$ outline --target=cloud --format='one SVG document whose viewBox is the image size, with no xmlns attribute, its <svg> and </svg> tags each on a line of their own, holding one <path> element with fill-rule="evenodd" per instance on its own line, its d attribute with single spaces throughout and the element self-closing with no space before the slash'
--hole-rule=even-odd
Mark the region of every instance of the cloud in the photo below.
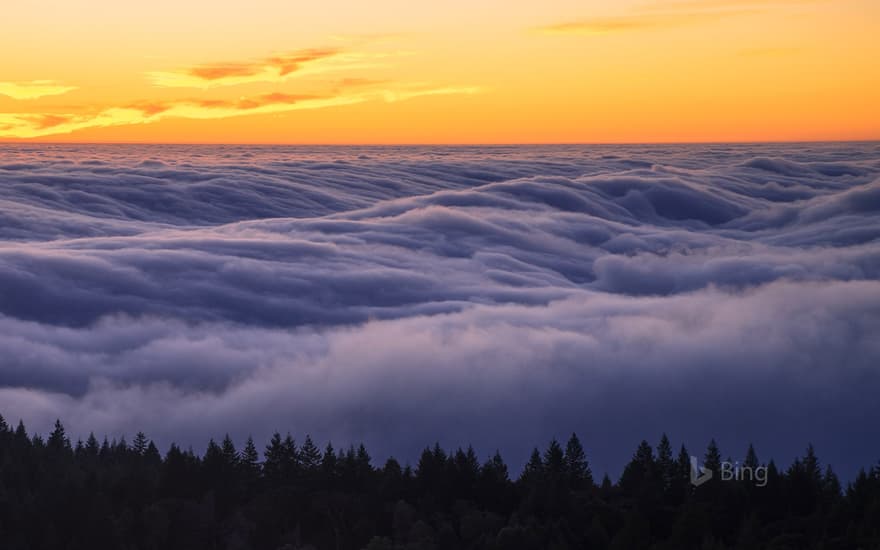
<svg viewBox="0 0 880 550">
<path fill-rule="evenodd" d="M 392 55 L 385 53 L 352 52 L 334 48 L 320 48 L 275 55 L 249 62 L 229 62 L 200 65 L 175 71 L 156 71 L 148 74 L 148 78 L 155 86 L 166 87 L 210 88 L 255 83 L 280 83 L 293 78 L 332 72 L 372 69 L 381 66 L 381 60 Z"/>
<path fill-rule="evenodd" d="M 424 444 L 476 444 L 482 454 L 500 448 L 516 466 L 536 443 L 577 430 L 587 443 L 596 472 L 617 467 L 640 438 L 657 439 L 663 430 L 697 451 L 713 436 L 734 457 L 753 440 L 761 453 L 786 461 L 810 441 L 845 475 L 880 456 L 880 447 L 864 420 L 878 415 L 880 317 L 880 148 L 875 144 L 430 148 L 361 148 L 12 146 L 0 158 L 0 348 L 0 413 L 44 432 L 60 416 L 73 434 L 129 432 L 142 428 L 164 445 L 173 440 L 202 447 L 210 436 L 265 437 L 275 429 L 346 443 L 364 439 L 378 458 L 390 453 L 411 461 Z M 203 109 L 254 109 L 303 97 L 255 96 L 252 104 L 198 106 Z"/>
<path fill-rule="evenodd" d="M 372 88 L 366 83 L 358 93 L 344 91 L 355 86 L 344 86 L 334 94 L 326 96 L 275 92 L 240 98 L 236 100 L 212 99 L 184 99 L 164 101 L 138 101 L 122 107 L 110 107 L 94 113 L 82 114 L 26 113 L 0 113 L 0 137 L 35 138 L 70 133 L 87 129 L 153 123 L 165 118 L 180 118 L 201 120 L 218 119 L 249 115 L 280 113 L 348 105 L 380 100 L 391 102 L 436 95 L 475 94 L 482 90 L 478 87 L 427 87 L 397 83 L 386 88 Z"/>
<path fill-rule="evenodd" d="M 742 49 L 737 52 L 739 56 L 754 57 L 759 57 L 782 56 L 794 54 L 803 50 L 797 47 L 787 47 L 779 46 L 777 47 L 759 47 Z"/>
<path fill-rule="evenodd" d="M 473 94 L 483 91 L 481 87 L 419 82 L 399 82 L 353 75 L 347 75 L 339 79 L 311 83 L 309 93 L 294 93 L 277 89 L 247 95 L 198 97 L 188 96 L 163 99 L 139 99 L 103 107 L 83 106 L 0 113 L 0 138 L 35 138 L 72 133 L 88 129 L 153 123 L 166 118 L 179 118 L 200 120 L 217 119 L 249 115 L 269 114 L 350 105 L 372 101 L 396 102 L 426 96 Z M 179 71 L 150 73 L 154 84 L 167 87 L 199 88 L 203 89 L 250 83 L 281 83 L 293 77 L 340 71 L 354 71 L 377 67 L 378 60 L 403 54 L 399 53 L 362 53 L 326 48 L 305 50 L 270 56 L 254 62 L 218 63 L 187 68 Z M 0 83 L 0 93 L 17 94 L 21 97 L 38 97 L 63 88 L 50 86 L 51 81 L 36 81 L 27 85 Z"/>
<path fill-rule="evenodd" d="M 598 35 L 623 32 L 664 29 L 678 26 L 700 24 L 714 21 L 727 16 L 744 14 L 744 11 L 729 12 L 713 12 L 679 13 L 645 14 L 635 14 L 612 17 L 593 17 L 559 23 L 537 28 L 537 32 L 548 35 Z"/>
<path fill-rule="evenodd" d="M 76 87 L 64 85 L 51 80 L 36 80 L 24 82 L 0 82 L 0 95 L 4 95 L 17 100 L 29 100 L 49 96 L 61 95 L 77 89 Z"/>
<path fill-rule="evenodd" d="M 686 25 L 700 25 L 731 17 L 764 13 L 768 10 L 785 6 L 815 3 L 820 0 L 682 0 L 659 2 L 636 7 L 631 12 L 615 16 L 589 17 L 548 25 L 535 29 L 539 34 L 554 35 L 598 35 L 622 32 L 661 30 Z"/>
<path fill-rule="evenodd" d="M 684 10 L 734 10 L 753 7 L 762 8 L 770 8 L 783 7 L 793 5 L 802 5 L 815 4 L 826 0 L 663 0 L 663 1 L 644 5 L 642 9 L 655 9 L 659 11 Z"/>
<path fill-rule="evenodd" d="M 516 466 L 524 461 L 531 445 L 577 429 L 588 441 L 594 468 L 600 472 L 622 463 L 639 436 L 657 438 L 664 429 L 698 449 L 711 437 L 719 437 L 728 454 L 742 453 L 750 440 L 775 457 L 799 451 L 806 440 L 813 440 L 844 474 L 877 452 L 868 426 L 852 419 L 873 417 L 880 411 L 873 397 L 880 381 L 873 367 L 880 351 L 869 335 L 880 329 L 876 314 L 880 286 L 875 282 L 825 284 L 776 283 L 742 295 L 711 290 L 659 299 L 604 295 L 571 298 L 537 307 L 478 306 L 455 313 L 366 323 L 352 328 L 293 331 L 145 319 L 109 318 L 86 329 L 67 329 L 1 319 L 5 360 L 1 397 L 8 415 L 21 415 L 43 430 L 57 417 L 66 418 L 70 431 L 93 429 L 113 435 L 141 427 L 166 446 L 170 440 L 204 443 L 208 435 L 231 431 L 239 441 L 250 433 L 265 441 L 273 430 L 290 429 L 340 443 L 365 440 L 379 457 L 393 454 L 411 461 L 421 447 L 438 439 L 446 445 L 474 442 L 483 454 L 501 447 Z"/>
</svg>

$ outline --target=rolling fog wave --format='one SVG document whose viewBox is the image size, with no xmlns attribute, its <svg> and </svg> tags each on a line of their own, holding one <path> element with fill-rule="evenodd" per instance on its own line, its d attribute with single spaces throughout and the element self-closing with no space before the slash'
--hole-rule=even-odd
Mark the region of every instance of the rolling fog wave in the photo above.
<svg viewBox="0 0 880 550">
<path fill-rule="evenodd" d="M 275 429 L 345 442 L 364 440 L 371 449 L 409 459 L 433 439 L 523 458 L 535 443 L 578 430 L 598 470 L 627 456 L 636 438 L 657 439 L 662 430 L 698 449 L 715 436 L 727 454 L 741 453 L 749 441 L 781 458 L 795 455 L 810 440 L 842 470 L 880 458 L 876 431 L 860 418 L 878 417 L 880 334 L 880 144 L 794 144 L 780 145 L 327 148 L 0 145 L 0 411 L 44 431 L 57 416 L 67 419 L 70 431 L 95 429 L 115 435 L 144 427 L 159 441 L 202 444 L 223 432 L 263 438 Z"/>
</svg>

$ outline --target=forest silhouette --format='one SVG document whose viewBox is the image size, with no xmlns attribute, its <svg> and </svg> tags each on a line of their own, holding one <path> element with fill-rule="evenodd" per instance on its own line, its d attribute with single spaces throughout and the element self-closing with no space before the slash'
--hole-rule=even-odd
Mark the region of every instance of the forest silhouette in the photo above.
<svg viewBox="0 0 880 550">
<path fill-rule="evenodd" d="M 371 550 L 472 549 L 835 549 L 880 548 L 880 465 L 862 471 L 844 488 L 830 466 L 823 468 L 812 446 L 786 469 L 761 460 L 750 445 L 743 466 L 767 468 L 764 487 L 748 479 L 725 480 L 717 475 L 696 487 L 691 480 L 691 453 L 683 446 L 676 452 L 665 434 L 655 447 L 642 440 L 618 481 L 594 479 L 585 449 L 574 433 L 564 444 L 553 439 L 543 451 L 536 448 L 518 476 L 514 474 L 498 452 L 483 462 L 471 446 L 448 452 L 436 444 L 425 448 L 415 466 L 401 465 L 394 457 L 377 466 L 363 445 L 336 450 L 330 443 L 320 449 L 308 435 L 301 443 L 277 432 L 261 450 L 250 437 L 240 450 L 229 436 L 209 442 L 203 454 L 172 444 L 165 455 L 141 432 L 129 443 L 125 439 L 100 441 L 93 435 L 72 445 L 60 420 L 46 438 L 28 434 L 22 421 L 13 429 L 0 416 L 0 547 L 6 550 L 75 549 L 367 549 Z M 699 458 L 704 467 L 717 471 L 724 461 L 714 440 Z"/>
</svg>

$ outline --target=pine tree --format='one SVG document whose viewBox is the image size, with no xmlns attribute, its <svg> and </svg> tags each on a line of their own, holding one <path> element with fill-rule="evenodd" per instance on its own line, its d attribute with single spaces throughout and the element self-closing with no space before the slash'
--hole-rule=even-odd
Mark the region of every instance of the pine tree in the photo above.
<svg viewBox="0 0 880 550">
<path fill-rule="evenodd" d="M 300 450 L 301 461 L 303 467 L 306 471 L 313 472 L 319 468 L 321 463 L 321 454 L 318 448 L 314 443 L 310 435 L 306 435 L 305 440 Z"/>
<path fill-rule="evenodd" d="M 112 453 L 112 449 L 108 440 L 106 434 L 103 439 L 101 447 L 99 452 L 99 456 L 103 459 L 108 459 Z"/>
<path fill-rule="evenodd" d="M 98 456 L 99 450 L 100 449 L 98 441 L 93 432 L 90 432 L 89 436 L 86 441 L 85 448 L 85 452 L 86 456 L 94 458 Z"/>
<path fill-rule="evenodd" d="M 625 467 L 620 480 L 620 487 L 633 494 L 647 494 L 652 490 L 654 484 L 657 479 L 656 472 L 656 462 L 653 453 L 653 449 L 647 441 L 643 440 L 639 445 L 631 460 Z"/>
<path fill-rule="evenodd" d="M 338 463 L 337 456 L 331 442 L 328 442 L 321 460 L 321 471 L 323 479 L 327 480 L 335 478 L 337 474 Z"/>
<path fill-rule="evenodd" d="M 147 449 L 148 444 L 148 440 L 143 431 L 139 431 L 136 435 L 132 445 L 132 451 L 136 454 L 140 456 L 144 455 Z"/>
<path fill-rule="evenodd" d="M 366 479 L 373 471 L 371 463 L 371 457 L 363 443 L 360 443 L 357 449 L 355 457 L 355 463 L 358 479 L 362 481 Z"/>
<path fill-rule="evenodd" d="M 576 489 L 582 489 L 593 486 L 593 480 L 592 473 L 587 460 L 585 452 L 576 434 L 573 432 L 566 445 L 564 457 L 566 474 L 569 476 L 569 481 L 572 487 Z"/>
<path fill-rule="evenodd" d="M 282 468 L 283 474 L 289 478 L 295 477 L 299 472 L 301 464 L 301 459 L 298 447 L 294 439 L 289 432 L 282 442 Z"/>
<path fill-rule="evenodd" d="M 21 418 L 18 423 L 14 434 L 17 441 L 22 442 L 28 440 L 28 435 L 24 424 Z"/>
<path fill-rule="evenodd" d="M 647 471 L 652 469 L 655 465 L 655 460 L 652 447 L 650 445 L 647 441 L 643 440 L 638 447 L 634 456 L 634 460 L 640 464 Z"/>
<path fill-rule="evenodd" d="M 386 462 L 382 469 L 384 475 L 390 478 L 399 479 L 403 477 L 403 471 L 399 462 L 393 457 L 389 457 Z"/>
<path fill-rule="evenodd" d="M 246 473 L 252 476 L 258 475 L 260 466 L 259 463 L 259 455 L 252 437 L 248 436 L 245 446 L 241 454 L 240 464 Z"/>
<path fill-rule="evenodd" d="M 704 459 L 705 468 L 712 470 L 717 475 L 720 470 L 722 461 L 719 448 L 714 438 L 710 440 Z"/>
<path fill-rule="evenodd" d="M 460 498 L 468 499 L 472 498 L 480 471 L 480 464 L 473 447 L 469 445 L 466 451 L 459 447 L 451 458 L 451 471 L 453 472 L 454 486 L 454 492 Z"/>
<path fill-rule="evenodd" d="M 231 439 L 228 433 L 226 433 L 221 444 L 221 451 L 223 458 L 224 464 L 233 469 L 239 465 L 239 455 L 235 447 L 234 443 Z"/>
<path fill-rule="evenodd" d="M 546 473 L 556 478 L 561 478 L 565 473 L 565 467 L 564 452 L 557 439 L 552 439 L 546 450 L 544 456 L 544 469 Z"/>
<path fill-rule="evenodd" d="M 495 453 L 489 460 L 487 460 L 481 468 L 481 473 L 484 477 L 497 482 L 505 482 L 509 481 L 509 473 L 508 468 L 503 459 L 500 453 L 497 449 Z"/>
<path fill-rule="evenodd" d="M 821 466 L 815 452 L 813 445 L 809 444 L 803 460 L 803 465 L 807 478 L 812 486 L 817 487 L 821 484 L 822 474 Z"/>
<path fill-rule="evenodd" d="M 479 470 L 480 466 L 478 457 L 475 450 L 472 445 L 468 445 L 468 446 L 465 452 L 464 463 L 466 469 L 476 475 Z M 461 461 L 460 463 L 459 463 L 461 468 Z"/>
<path fill-rule="evenodd" d="M 264 453 L 264 458 L 263 469 L 267 478 L 274 480 L 280 479 L 284 472 L 284 460 L 285 452 L 283 442 L 280 433 L 276 432 L 272 435 L 270 442 L 266 446 Z"/>
<path fill-rule="evenodd" d="M 479 462 L 473 447 L 469 445 L 466 451 L 459 447 L 452 458 L 452 465 L 457 474 L 466 477 L 475 477 L 479 469 Z"/>
<path fill-rule="evenodd" d="M 440 447 L 439 442 L 435 442 L 434 448 L 426 447 L 422 452 L 416 467 L 416 478 L 420 487 L 427 491 L 436 495 L 444 494 L 448 489 L 448 479 L 447 472 L 449 467 L 446 452 Z"/>
<path fill-rule="evenodd" d="M 315 547 L 320 548 L 627 548 L 880 548 L 880 463 L 858 475 L 845 491 L 830 465 L 823 470 L 812 446 L 782 474 L 771 459 L 768 464 L 767 487 L 753 490 L 742 484 L 711 485 L 693 490 L 689 482 L 690 455 L 682 444 L 676 461 L 664 436 L 654 450 L 643 440 L 627 465 L 618 487 L 605 475 L 600 488 L 587 494 L 570 491 L 569 476 L 587 462 L 579 442 L 573 436 L 563 449 L 553 440 L 543 455 L 535 448 L 519 483 L 512 484 L 499 451 L 479 467 L 472 446 L 447 453 L 438 444 L 424 449 L 417 476 L 390 457 L 381 470 L 373 470 L 366 446 L 352 446 L 338 455 L 329 444 L 319 460 L 310 437 L 297 452 L 303 465 L 320 461 L 313 478 L 260 480 L 259 454 L 251 437 L 239 455 L 227 434 L 220 445 L 211 440 L 201 459 L 190 448 L 184 453 L 173 443 L 163 459 L 153 443 L 139 434 L 129 450 L 123 438 L 100 445 L 93 433 L 72 452 L 55 452 L 68 438 L 60 421 L 45 440 L 37 434 L 29 438 L 21 421 L 14 435 L 0 427 L 0 503 L 8 515 L 0 518 L 5 548 L 56 548 L 71 540 L 76 547 L 105 548 Z M 267 460 L 275 453 L 280 464 L 290 460 L 292 439 L 275 434 L 266 448 Z M 660 482 L 665 463 L 674 474 L 674 490 L 667 494 Z M 750 444 L 743 466 L 758 467 L 758 457 Z M 712 442 L 706 454 L 708 464 L 721 454 Z M 108 521 L 112 529 L 100 529 Z"/>
<path fill-rule="evenodd" d="M 753 470 L 760 466 L 759 460 L 753 445 L 750 443 L 748 448 L 744 462 L 744 466 L 752 469 Z"/>
<path fill-rule="evenodd" d="M 690 455 L 684 444 L 681 444 L 679 452 L 675 464 L 675 473 L 671 495 L 672 503 L 679 504 L 685 501 L 691 490 L 691 470 Z"/>
<path fill-rule="evenodd" d="M 357 485 L 359 478 L 359 470 L 357 456 L 354 445 L 350 445 L 344 452 L 340 450 L 339 463 L 339 467 L 342 480 L 346 485 Z"/>
<path fill-rule="evenodd" d="M 676 472 L 676 465 L 673 459 L 671 443 L 664 432 L 657 447 L 657 467 L 664 492 L 671 491 L 675 480 Z"/>
<path fill-rule="evenodd" d="M 159 466 L 161 463 L 161 456 L 159 451 L 154 442 L 150 440 L 145 451 L 143 455 L 145 463 L 152 466 Z"/>
<path fill-rule="evenodd" d="M 684 444 L 682 444 L 676 462 L 676 467 L 679 480 L 689 480 L 691 470 L 690 455 Z"/>
<path fill-rule="evenodd" d="M 544 470 L 544 464 L 540 452 L 536 446 L 532 452 L 529 460 L 525 466 L 520 478 L 521 481 L 527 483 L 536 483 L 543 478 Z"/>
<path fill-rule="evenodd" d="M 59 452 L 70 451 L 71 447 L 69 439 L 67 438 L 65 430 L 60 420 L 56 420 L 53 430 L 48 439 L 47 444 L 48 448 L 54 452 Z"/>
<path fill-rule="evenodd" d="M 207 464 L 209 462 L 212 464 L 221 464 L 224 458 L 222 450 L 212 437 L 208 443 L 204 456 L 204 460 Z"/>
<path fill-rule="evenodd" d="M 826 468 L 822 483 L 823 485 L 823 491 L 826 501 L 832 504 L 837 502 L 840 498 L 842 493 L 842 488 L 838 477 L 833 470 L 829 463 Z"/>
</svg>

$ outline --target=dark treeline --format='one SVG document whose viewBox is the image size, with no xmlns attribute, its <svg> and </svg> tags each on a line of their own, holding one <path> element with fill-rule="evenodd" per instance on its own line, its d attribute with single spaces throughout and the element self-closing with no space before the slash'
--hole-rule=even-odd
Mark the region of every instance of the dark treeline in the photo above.
<svg viewBox="0 0 880 550">
<path fill-rule="evenodd" d="M 583 447 L 574 434 L 564 443 L 553 441 L 542 451 L 536 449 L 516 480 L 499 453 L 482 462 L 471 447 L 448 452 L 437 446 L 426 448 L 413 468 L 391 459 L 376 466 L 364 446 L 335 450 L 330 444 L 321 450 L 308 436 L 300 443 L 277 433 L 261 451 L 251 439 L 239 450 L 229 437 L 210 443 L 202 455 L 172 445 L 164 456 L 142 432 L 132 440 L 70 442 L 60 421 L 47 438 L 29 435 L 21 422 L 13 430 L 0 416 L 0 546 L 5 550 L 76 549 L 413 549 L 794 549 L 880 549 L 880 466 L 861 473 L 844 489 L 829 466 L 823 470 L 812 448 L 787 468 L 761 463 L 751 447 L 743 465 L 766 468 L 766 485 L 760 486 L 753 480 L 724 480 L 718 475 L 696 487 L 691 482 L 689 453 L 683 446 L 676 453 L 665 435 L 655 448 L 642 441 L 617 482 L 594 479 Z M 721 469 L 722 455 L 713 441 L 700 459 L 706 468 Z"/>
</svg>

